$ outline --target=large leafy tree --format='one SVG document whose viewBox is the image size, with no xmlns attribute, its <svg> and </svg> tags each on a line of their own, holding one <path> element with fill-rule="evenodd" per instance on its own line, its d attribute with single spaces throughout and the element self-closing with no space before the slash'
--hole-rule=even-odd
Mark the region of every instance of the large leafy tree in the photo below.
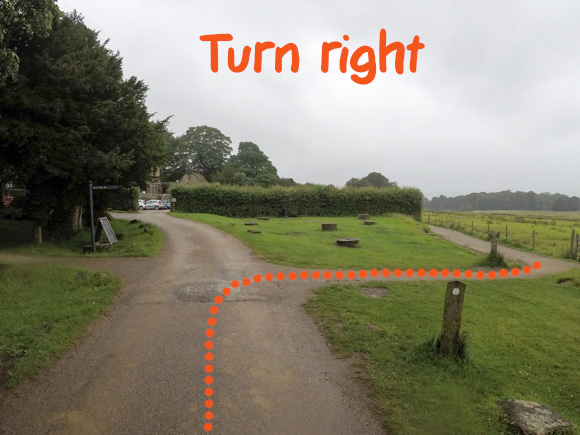
<svg viewBox="0 0 580 435">
<path fill-rule="evenodd" d="M 224 166 L 232 152 L 231 143 L 231 139 L 223 134 L 219 129 L 207 126 L 190 127 L 185 134 L 170 142 L 170 158 L 166 166 L 162 172 L 162 176 L 165 181 L 176 181 L 183 176 L 188 167 L 194 171 L 201 174 L 210 182 L 217 172 Z"/>
<path fill-rule="evenodd" d="M 144 185 L 151 174 L 152 168 L 159 165 L 165 154 L 166 121 L 153 122 L 145 106 L 147 86 L 135 77 L 123 80 L 121 57 L 107 48 L 98 38 L 98 33 L 85 26 L 81 16 L 74 14 L 55 16 L 48 37 L 37 36 L 15 47 L 21 63 L 16 78 L 9 81 L 0 93 L 0 154 L 5 165 L 28 190 L 31 216 L 42 226 L 52 220 L 66 222 L 73 213 L 73 208 L 84 202 L 89 179 L 96 183 Z"/>
<path fill-rule="evenodd" d="M 269 159 L 260 149 L 257 145 L 251 142 L 240 142 L 237 154 L 230 159 L 230 163 L 235 169 L 236 174 L 244 174 L 235 176 L 237 184 L 241 184 L 260 185 L 266 187 L 273 185 L 278 184 L 280 180 L 276 169 Z"/>
<path fill-rule="evenodd" d="M 14 79 L 18 70 L 20 61 L 17 51 L 17 47 L 29 41 L 34 37 L 46 36 L 51 28 L 52 22 L 58 11 L 55 0 L 1 0 L 0 5 L 0 86 L 4 85 L 7 79 Z"/>
</svg>

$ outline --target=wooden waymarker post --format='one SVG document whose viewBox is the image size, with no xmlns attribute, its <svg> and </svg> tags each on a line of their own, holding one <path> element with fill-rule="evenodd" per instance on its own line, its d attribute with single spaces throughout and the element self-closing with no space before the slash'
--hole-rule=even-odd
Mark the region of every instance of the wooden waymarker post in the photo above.
<svg viewBox="0 0 580 435">
<path fill-rule="evenodd" d="M 497 254 L 497 238 L 496 240 L 495 238 L 491 240 L 491 254 Z"/>
<path fill-rule="evenodd" d="M 442 329 L 440 341 L 440 354 L 444 356 L 453 357 L 457 355 L 463 305 L 466 286 L 463 282 L 453 281 L 447 284 L 444 306 Z"/>
<path fill-rule="evenodd" d="M 572 229 L 571 236 L 570 253 L 570 257 L 573 258 L 574 252 L 574 247 L 575 235 L 575 231 L 576 230 Z"/>
</svg>

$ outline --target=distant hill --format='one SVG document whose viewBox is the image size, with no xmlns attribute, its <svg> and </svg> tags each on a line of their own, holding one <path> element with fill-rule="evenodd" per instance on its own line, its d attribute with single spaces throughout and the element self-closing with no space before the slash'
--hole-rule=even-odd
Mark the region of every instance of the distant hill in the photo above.
<svg viewBox="0 0 580 435">
<path fill-rule="evenodd" d="M 507 191 L 487 193 L 487 192 L 474 193 L 453 197 L 446 197 L 444 196 L 434 197 L 430 200 L 425 198 L 423 204 L 423 209 L 435 211 L 441 210 L 458 211 L 493 210 L 521 210 L 570 211 L 580 211 L 580 199 L 577 195 L 571 197 L 561 194 L 542 193 L 538 194 L 534 192 L 513 192 L 507 189 Z"/>
</svg>

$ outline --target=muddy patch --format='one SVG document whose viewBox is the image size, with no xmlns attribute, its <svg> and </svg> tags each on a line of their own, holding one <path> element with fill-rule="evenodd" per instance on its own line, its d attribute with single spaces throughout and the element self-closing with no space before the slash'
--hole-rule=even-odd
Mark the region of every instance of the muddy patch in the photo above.
<svg viewBox="0 0 580 435">
<path fill-rule="evenodd" d="M 214 283 L 201 283 L 199 284 L 195 284 L 187 285 L 177 289 L 172 292 L 173 298 L 181 302 L 214 302 L 216 295 L 222 294 L 223 286 L 220 286 Z"/>
<path fill-rule="evenodd" d="M 362 287 L 360 290 L 363 295 L 370 297 L 378 298 L 382 298 L 387 296 L 387 289 L 383 288 L 372 288 Z"/>
</svg>

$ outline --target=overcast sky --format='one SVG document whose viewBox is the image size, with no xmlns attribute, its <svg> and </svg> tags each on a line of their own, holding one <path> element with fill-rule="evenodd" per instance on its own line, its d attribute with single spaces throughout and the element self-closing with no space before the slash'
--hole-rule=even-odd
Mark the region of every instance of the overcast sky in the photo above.
<svg viewBox="0 0 580 435">
<path fill-rule="evenodd" d="M 580 1 L 442 1 L 436 2 L 414 1 L 299 1 L 83 0 L 58 0 L 61 10 L 82 12 L 89 27 L 101 31 L 101 40 L 110 39 L 109 48 L 122 53 L 125 76 L 137 76 L 149 86 L 148 107 L 160 119 L 172 116 L 170 130 L 180 136 L 191 126 L 214 126 L 230 137 L 235 152 L 240 141 L 253 141 L 267 154 L 281 175 L 302 182 L 342 185 L 349 179 L 377 171 L 401 185 L 419 187 L 427 197 L 486 191 L 516 190 L 580 195 Z M 363 44 L 372 47 L 378 59 L 380 29 L 387 31 L 387 44 L 398 41 L 408 46 L 417 34 L 426 47 L 419 51 L 416 74 L 409 70 L 410 52 L 406 53 L 403 75 L 394 71 L 394 52 L 387 59 L 387 73 L 378 72 L 372 83 L 362 86 L 351 81 L 352 68 L 341 74 L 339 67 L 340 50 L 331 52 L 328 73 L 321 72 L 322 42 L 341 41 L 349 50 L 349 56 Z M 282 73 L 275 72 L 274 49 L 264 52 L 261 74 L 253 70 L 255 42 L 273 41 L 278 48 L 290 42 L 297 45 L 300 55 L 299 72 L 290 72 L 290 54 L 284 59 Z M 230 33 L 234 41 L 219 43 L 219 73 L 210 69 L 210 43 L 200 41 L 200 35 Z M 229 71 L 226 50 L 233 46 L 237 65 L 245 45 L 252 47 L 249 66 L 242 74 Z"/>
</svg>

